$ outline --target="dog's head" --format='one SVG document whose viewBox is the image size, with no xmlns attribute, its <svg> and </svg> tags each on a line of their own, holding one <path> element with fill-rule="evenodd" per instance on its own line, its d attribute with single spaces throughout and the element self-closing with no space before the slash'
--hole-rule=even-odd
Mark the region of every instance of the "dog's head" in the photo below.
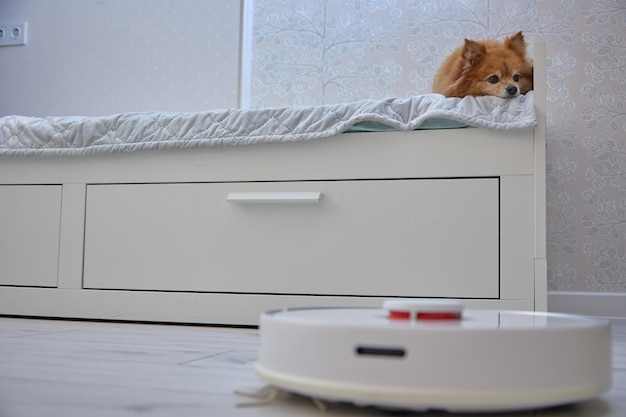
<svg viewBox="0 0 626 417">
<path fill-rule="evenodd" d="M 466 39 L 462 50 L 463 68 L 461 77 L 466 88 L 465 95 L 493 95 L 504 98 L 511 98 L 532 89 L 532 76 L 533 68 L 526 51 L 527 46 L 522 31 L 514 35 L 506 38 L 503 42 L 489 41 L 475 41 Z"/>
</svg>

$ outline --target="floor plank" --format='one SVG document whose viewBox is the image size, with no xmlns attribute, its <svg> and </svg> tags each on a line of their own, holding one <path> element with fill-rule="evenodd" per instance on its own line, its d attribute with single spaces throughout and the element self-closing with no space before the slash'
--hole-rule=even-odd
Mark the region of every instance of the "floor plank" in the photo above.
<svg viewBox="0 0 626 417">
<path fill-rule="evenodd" d="M 56 417 L 197 416 L 319 416 L 320 412 L 310 400 L 296 395 L 283 394 L 271 404 L 260 407 L 236 407 L 250 400 L 233 394 L 235 390 L 253 391 L 265 385 L 254 375 L 253 369 L 260 341 L 257 330 L 196 326 L 43 320 L 0 317 L 0 417 Z M 610 392 L 597 399 L 578 404 L 550 409 L 509 414 L 489 414 L 489 416 L 596 417 L 626 416 L 626 319 L 612 320 L 614 385 Z M 346 404 L 331 404 L 326 416 L 388 416 L 385 412 L 374 409 L 365 409 Z M 445 413 L 417 413 L 420 417 L 450 415 Z"/>
</svg>

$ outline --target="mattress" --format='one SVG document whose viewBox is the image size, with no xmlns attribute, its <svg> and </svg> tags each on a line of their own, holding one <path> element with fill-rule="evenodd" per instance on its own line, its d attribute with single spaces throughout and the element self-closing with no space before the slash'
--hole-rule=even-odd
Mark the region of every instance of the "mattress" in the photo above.
<svg viewBox="0 0 626 417">
<path fill-rule="evenodd" d="M 203 148 L 285 142 L 295 142 L 327 138 L 346 132 L 429 129 L 472 127 L 501 130 L 532 128 L 538 124 L 532 92 L 510 99 L 489 96 L 457 98 L 448 98 L 434 93 L 403 98 L 392 98 L 307 107 L 292 107 L 257 109 L 227 109 L 188 113 L 157 112 L 127 113 L 97 117 L 70 116 L 47 117 L 7 116 L 0 118 L 0 156 L 41 156 L 56 155 L 73 156 L 146 150 Z"/>
</svg>

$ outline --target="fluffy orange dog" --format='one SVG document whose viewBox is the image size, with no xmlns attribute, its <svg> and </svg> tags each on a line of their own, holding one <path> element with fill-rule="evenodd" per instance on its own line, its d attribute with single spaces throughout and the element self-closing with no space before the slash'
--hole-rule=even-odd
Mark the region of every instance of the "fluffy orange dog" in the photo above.
<svg viewBox="0 0 626 417">
<path fill-rule="evenodd" d="M 476 41 L 465 39 L 464 45 L 458 48 L 444 61 L 435 78 L 433 86 L 433 92 L 452 97 L 492 95 L 504 98 L 511 98 L 533 89 L 533 63 L 527 56 L 527 46 L 521 31 L 516 34 L 506 38 L 502 41 Z"/>
</svg>

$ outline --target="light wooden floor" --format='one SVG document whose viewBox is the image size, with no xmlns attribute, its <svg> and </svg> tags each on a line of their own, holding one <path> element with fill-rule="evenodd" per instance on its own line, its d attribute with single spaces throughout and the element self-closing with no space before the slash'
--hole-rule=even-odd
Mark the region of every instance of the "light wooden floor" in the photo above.
<svg viewBox="0 0 626 417">
<path fill-rule="evenodd" d="M 359 408 L 344 404 L 333 404 L 325 415 L 307 399 L 291 395 L 283 395 L 269 405 L 252 408 L 237 408 L 236 404 L 247 400 L 233 394 L 235 390 L 253 391 L 265 385 L 254 376 L 253 368 L 259 344 L 257 330 L 165 325 L 69 321 L 38 320 L 0 317 L 0 417 L 77 417 L 160 416 L 175 417 L 196 416 L 217 417 L 240 416 L 390 416 L 381 410 Z M 537 416 L 626 417 L 626 319 L 613 320 L 614 358 L 614 388 L 600 398 L 580 404 L 538 411 L 504 414 L 519 417 Z M 450 415 L 445 413 L 415 413 L 421 417 Z M 497 417 L 503 414 L 488 414 Z"/>
</svg>

